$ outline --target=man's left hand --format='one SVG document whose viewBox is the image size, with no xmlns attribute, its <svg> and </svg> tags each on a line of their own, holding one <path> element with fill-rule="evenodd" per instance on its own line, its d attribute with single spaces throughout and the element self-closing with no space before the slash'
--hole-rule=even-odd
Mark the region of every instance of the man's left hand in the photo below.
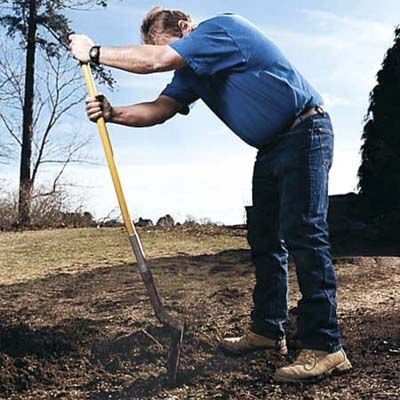
<svg viewBox="0 0 400 400">
<path fill-rule="evenodd" d="M 94 46 L 94 42 L 87 36 L 85 35 L 71 34 L 69 37 L 70 42 L 69 46 L 69 50 L 71 51 L 73 57 L 77 60 L 83 63 L 88 63 L 90 60 L 89 53 L 90 49 Z"/>
</svg>

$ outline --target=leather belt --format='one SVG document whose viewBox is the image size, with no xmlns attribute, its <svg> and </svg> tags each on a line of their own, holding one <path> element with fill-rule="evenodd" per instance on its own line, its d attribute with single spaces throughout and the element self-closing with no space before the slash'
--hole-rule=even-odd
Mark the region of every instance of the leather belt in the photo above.
<svg viewBox="0 0 400 400">
<path fill-rule="evenodd" d="M 290 127 L 289 129 L 292 129 L 300 123 L 304 121 L 306 119 L 314 115 L 318 114 L 323 115 L 325 111 L 324 110 L 321 106 L 315 106 L 310 108 L 301 114 L 295 119 L 293 123 Z"/>
<path fill-rule="evenodd" d="M 288 129 L 288 130 L 292 129 L 300 123 L 312 116 L 318 114 L 322 115 L 326 112 L 325 111 L 321 106 L 315 106 L 308 109 L 297 117 L 292 124 Z M 288 131 L 286 130 L 280 134 L 276 135 L 269 140 L 265 143 L 259 146 L 258 147 L 259 150 L 266 150 L 268 149 L 279 141 L 279 138 L 287 132 Z"/>
</svg>

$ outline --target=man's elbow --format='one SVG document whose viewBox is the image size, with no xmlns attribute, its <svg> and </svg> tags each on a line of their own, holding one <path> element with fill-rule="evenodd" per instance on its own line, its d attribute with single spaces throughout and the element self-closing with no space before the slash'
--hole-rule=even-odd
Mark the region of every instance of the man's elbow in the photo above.
<svg viewBox="0 0 400 400">
<path fill-rule="evenodd" d="M 134 122 L 133 120 L 131 126 L 140 128 L 143 127 L 149 127 L 162 124 L 172 117 L 173 116 L 148 116 L 144 115 L 136 118 Z"/>
<path fill-rule="evenodd" d="M 153 121 L 153 125 L 160 125 L 164 123 L 173 117 L 173 115 L 163 115 L 165 116 L 160 116 L 155 120 Z"/>
<path fill-rule="evenodd" d="M 152 66 L 153 72 L 160 72 L 174 70 L 179 69 L 185 66 L 185 63 L 182 57 L 174 50 L 169 46 L 158 46 L 159 48 L 157 50 L 156 55 L 153 60 Z"/>
<path fill-rule="evenodd" d="M 156 123 L 150 119 L 145 117 L 137 117 L 139 118 L 135 118 L 135 120 L 131 122 L 130 126 L 138 128 L 147 127 L 149 127 L 155 125 Z"/>
</svg>

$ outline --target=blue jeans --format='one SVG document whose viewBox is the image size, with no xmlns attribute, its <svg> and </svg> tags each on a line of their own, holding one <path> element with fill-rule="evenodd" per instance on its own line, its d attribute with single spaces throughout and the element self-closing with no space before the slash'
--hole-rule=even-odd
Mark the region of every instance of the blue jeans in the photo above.
<svg viewBox="0 0 400 400">
<path fill-rule="evenodd" d="M 295 261 L 298 282 L 302 297 L 298 304 L 298 336 L 302 348 L 334 352 L 341 348 L 339 331 L 336 312 L 336 277 L 330 253 L 327 218 L 328 200 L 328 175 L 332 162 L 334 136 L 328 113 L 313 115 L 290 130 L 277 136 L 273 143 L 259 150 L 255 163 L 253 179 L 253 206 L 248 208 L 248 239 L 251 249 L 252 259 L 256 269 L 256 283 L 253 294 L 254 306 L 251 314 L 253 331 L 270 338 L 280 338 L 284 336 L 283 325 L 287 318 L 288 266 L 289 252 Z"/>
</svg>

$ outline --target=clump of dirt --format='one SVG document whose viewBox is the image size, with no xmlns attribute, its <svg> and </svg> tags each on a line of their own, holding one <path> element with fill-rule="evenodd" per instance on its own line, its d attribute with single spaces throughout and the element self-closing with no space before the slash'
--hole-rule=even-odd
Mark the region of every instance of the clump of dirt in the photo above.
<svg viewBox="0 0 400 400">
<path fill-rule="evenodd" d="M 54 327 L 34 329 L 25 324 L 20 324 L 12 326 L 6 326 L 3 321 L 0 325 L 0 364 L 2 367 L 0 370 L 0 392 L 9 395 L 15 391 L 20 392 L 28 389 L 34 385 L 45 385 L 50 384 L 56 380 L 57 370 L 54 366 L 69 357 L 79 357 L 78 347 L 74 345 L 68 337 L 65 332 L 60 332 Z"/>
<path fill-rule="evenodd" d="M 65 333 L 60 335 L 55 332 L 54 328 L 33 330 L 25 324 L 22 324 L 14 326 L 5 326 L 4 324 L 0 324 L 0 334 L 1 338 L 0 347 L 0 352 L 12 357 L 35 356 L 39 358 L 46 359 L 53 357 L 63 356 L 67 353 L 71 352 L 73 347 L 70 341 L 66 338 Z"/>
</svg>

